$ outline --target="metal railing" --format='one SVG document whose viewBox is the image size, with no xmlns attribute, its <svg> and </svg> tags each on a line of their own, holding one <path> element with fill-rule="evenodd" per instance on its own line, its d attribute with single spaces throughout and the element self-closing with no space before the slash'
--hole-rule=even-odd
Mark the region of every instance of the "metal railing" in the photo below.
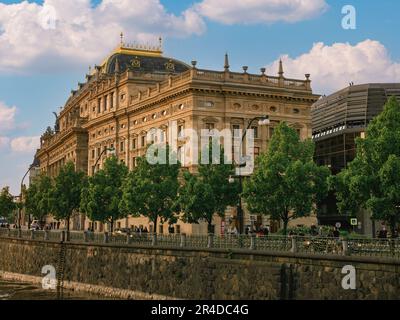
<svg viewBox="0 0 400 320">
<path fill-rule="evenodd" d="M 68 236 L 67 231 L 39 231 L 15 229 L 0 228 L 0 238 L 5 238 L 31 240 L 37 240 L 53 242 L 89 243 L 104 244 L 104 243 L 127 246 L 138 245 L 196 249 L 209 248 L 236 250 L 250 250 L 268 252 L 288 252 L 321 255 L 346 255 L 370 257 L 386 257 L 400 259 L 400 239 L 356 239 L 334 238 L 315 236 L 283 236 L 273 235 L 267 236 L 245 235 L 226 235 L 222 236 L 210 235 L 161 234 L 141 233 L 121 234 L 97 233 L 91 232 L 71 231 Z"/>
</svg>

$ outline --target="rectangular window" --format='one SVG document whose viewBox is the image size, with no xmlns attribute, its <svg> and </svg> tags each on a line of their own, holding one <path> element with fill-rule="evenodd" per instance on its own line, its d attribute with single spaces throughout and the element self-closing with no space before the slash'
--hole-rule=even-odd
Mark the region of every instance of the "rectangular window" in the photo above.
<svg viewBox="0 0 400 320">
<path fill-rule="evenodd" d="M 258 147 L 254 147 L 254 158 L 257 158 L 260 154 L 260 148 Z"/>
<path fill-rule="evenodd" d="M 137 161 L 135 156 L 132 160 L 132 164 L 134 168 L 135 167 L 137 166 Z"/>
<path fill-rule="evenodd" d="M 178 138 L 180 138 L 184 136 L 184 127 L 183 125 L 179 125 L 178 128 Z"/>
<path fill-rule="evenodd" d="M 163 234 L 163 225 L 159 225 L 159 234 Z"/>
<path fill-rule="evenodd" d="M 137 138 L 133 139 L 132 144 L 132 148 L 134 151 L 137 147 L 137 139 L 135 139 Z"/>
<path fill-rule="evenodd" d="M 108 105 L 107 104 L 108 100 L 108 96 L 107 94 L 104 98 L 104 111 L 107 111 Z"/>
<path fill-rule="evenodd" d="M 98 98 L 97 113 L 101 113 L 101 107 L 102 99 L 100 98 Z"/>
<path fill-rule="evenodd" d="M 97 156 L 99 157 L 101 153 L 101 148 L 98 148 L 97 151 Z"/>
<path fill-rule="evenodd" d="M 233 137 L 239 137 L 239 133 L 240 127 L 239 125 L 233 125 L 232 127 L 233 133 Z"/>
<path fill-rule="evenodd" d="M 271 128 L 270 126 L 269 131 L 269 137 L 271 140 L 274 132 L 274 128 Z"/>
<path fill-rule="evenodd" d="M 114 107 L 114 96 L 115 96 L 114 92 L 111 93 L 110 102 L 110 109 L 113 109 Z"/>
<path fill-rule="evenodd" d="M 120 143 L 120 152 L 124 152 L 124 141 L 123 141 L 121 142 Z"/>
<path fill-rule="evenodd" d="M 250 128 L 253 129 L 254 134 L 254 138 L 258 138 L 258 127 L 257 127 L 253 126 L 255 127 Z"/>
<path fill-rule="evenodd" d="M 146 145 L 146 136 L 142 136 L 141 139 L 141 147 L 145 147 Z"/>
<path fill-rule="evenodd" d="M 92 159 L 95 159 L 95 149 L 92 149 Z"/>
</svg>

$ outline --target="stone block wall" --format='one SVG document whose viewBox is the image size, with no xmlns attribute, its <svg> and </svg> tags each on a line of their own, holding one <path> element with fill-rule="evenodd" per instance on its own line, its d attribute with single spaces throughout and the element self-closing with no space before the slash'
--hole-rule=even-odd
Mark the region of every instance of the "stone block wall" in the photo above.
<svg viewBox="0 0 400 320">
<path fill-rule="evenodd" d="M 247 299 L 254 300 L 294 299 L 398 299 L 400 295 L 400 261 L 366 258 L 323 256 L 315 256 L 286 253 L 275 254 L 250 251 L 208 250 L 196 250 L 164 248 L 152 248 L 136 246 L 128 247 L 116 245 L 89 245 L 67 243 L 65 247 L 64 281 L 120 290 L 132 290 L 132 297 L 160 297 L 184 299 Z M 41 270 L 44 265 L 52 265 L 57 268 L 60 258 L 61 244 L 38 241 L 14 240 L 2 238 L 0 242 L 0 271 L 43 277 Z M 356 290 L 343 290 L 341 283 L 344 276 L 341 272 L 344 265 L 353 265 L 356 269 Z"/>
</svg>

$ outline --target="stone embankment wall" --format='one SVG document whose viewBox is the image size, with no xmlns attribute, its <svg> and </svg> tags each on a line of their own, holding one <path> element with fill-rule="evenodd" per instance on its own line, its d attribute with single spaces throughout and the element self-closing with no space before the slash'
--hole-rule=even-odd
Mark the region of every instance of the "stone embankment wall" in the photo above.
<svg viewBox="0 0 400 320">
<path fill-rule="evenodd" d="M 43 276 L 41 272 L 44 265 L 52 265 L 58 270 L 64 270 L 64 285 L 70 289 L 90 291 L 116 297 L 138 299 L 274 299 L 400 299 L 400 261 L 387 259 L 334 256 L 322 256 L 287 253 L 265 253 L 261 252 L 212 249 L 201 250 L 187 249 L 114 245 L 109 244 L 95 245 L 69 243 L 63 244 L 32 240 L 28 241 L 3 238 L 0 241 L 0 276 L 16 277 L 20 275 L 22 279 L 35 279 L 37 283 Z M 356 290 L 346 290 L 342 289 L 342 268 L 347 265 L 355 266 L 356 272 Z M 65 253 L 65 259 L 60 259 Z M 59 265 L 64 261 L 61 269 Z"/>
</svg>

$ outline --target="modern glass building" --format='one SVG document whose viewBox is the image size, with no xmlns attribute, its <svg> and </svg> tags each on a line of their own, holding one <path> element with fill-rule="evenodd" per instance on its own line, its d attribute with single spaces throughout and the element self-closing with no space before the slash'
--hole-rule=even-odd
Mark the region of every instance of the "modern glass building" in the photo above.
<svg viewBox="0 0 400 320">
<path fill-rule="evenodd" d="M 337 174 L 351 162 L 354 158 L 356 153 L 355 138 L 364 136 L 366 128 L 371 120 L 383 110 L 383 107 L 389 97 L 395 95 L 400 101 L 400 83 L 379 83 L 375 84 L 352 85 L 331 95 L 321 97 L 312 107 L 312 125 L 313 131 L 312 138 L 316 144 L 315 159 L 318 165 L 326 165 L 330 167 L 333 174 Z M 350 217 L 340 215 L 336 206 L 336 199 L 334 194 L 330 194 L 324 202 L 319 204 L 319 212 L 318 219 L 320 224 L 333 225 L 339 222 L 346 229 L 351 229 L 350 222 Z M 358 232 L 368 234 L 375 233 L 375 226 L 369 218 L 368 213 L 364 212 L 360 212 L 358 219 L 358 224 L 355 228 Z"/>
</svg>

